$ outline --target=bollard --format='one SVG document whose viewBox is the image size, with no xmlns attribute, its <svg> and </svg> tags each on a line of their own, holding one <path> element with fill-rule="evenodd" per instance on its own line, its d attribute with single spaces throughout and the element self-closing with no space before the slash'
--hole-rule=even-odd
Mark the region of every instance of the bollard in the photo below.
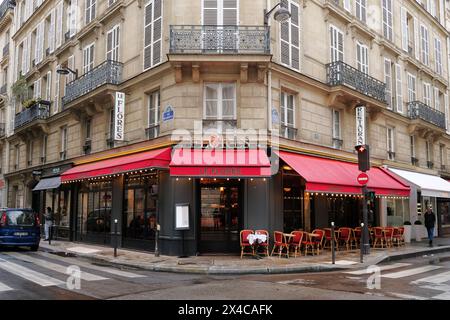
<svg viewBox="0 0 450 320">
<path fill-rule="evenodd" d="M 364 223 L 361 223 L 361 231 L 360 248 L 360 263 L 363 263 L 364 244 L 365 240 L 364 239 L 365 235 L 363 231 L 364 227 Z"/>
<path fill-rule="evenodd" d="M 53 222 L 49 227 L 49 245 L 51 245 L 51 242 L 53 234 Z"/>
<path fill-rule="evenodd" d="M 334 222 L 331 222 L 331 242 L 332 260 L 332 264 L 335 264 L 335 232 L 335 228 L 334 230 L 335 225 Z"/>
<path fill-rule="evenodd" d="M 114 257 L 117 257 L 117 253 L 118 239 L 118 229 L 117 231 L 118 225 L 118 221 L 116 218 L 114 221 L 114 233 L 115 237 L 113 238 L 115 238 L 114 243 Z"/>
<path fill-rule="evenodd" d="M 155 257 L 159 257 L 160 255 L 159 249 L 158 247 L 159 233 L 160 229 L 160 225 L 158 224 L 156 225 L 155 240 Z"/>
</svg>

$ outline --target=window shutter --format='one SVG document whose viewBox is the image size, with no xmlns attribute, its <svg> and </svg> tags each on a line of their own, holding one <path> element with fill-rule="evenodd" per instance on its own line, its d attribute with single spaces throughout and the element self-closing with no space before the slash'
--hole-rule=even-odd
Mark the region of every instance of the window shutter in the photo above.
<svg viewBox="0 0 450 320">
<path fill-rule="evenodd" d="M 113 31 L 111 31 L 107 33 L 107 55 L 106 59 L 109 60 L 113 60 L 112 57 L 112 53 Z"/>
<path fill-rule="evenodd" d="M 390 60 L 385 58 L 384 61 L 384 71 L 386 87 L 386 100 L 388 104 L 388 108 L 392 110 L 393 109 L 392 100 L 392 67 L 391 62 Z"/>
<path fill-rule="evenodd" d="M 402 70 L 400 65 L 398 64 L 395 65 L 396 69 L 396 104 L 397 112 L 402 113 L 403 113 L 403 104 L 402 85 Z"/>
<path fill-rule="evenodd" d="M 56 73 L 55 91 L 55 95 L 54 108 L 53 112 L 54 114 L 58 112 L 59 110 L 59 102 L 60 82 L 60 77 L 61 77 L 59 73 Z M 61 67 L 61 65 L 57 65 L 56 70 L 60 69 Z"/>
<path fill-rule="evenodd" d="M 152 33 L 152 25 L 153 7 L 153 3 L 151 2 L 146 5 L 145 10 L 145 17 L 144 38 L 144 70 L 150 68 L 151 66 L 151 55 Z"/>
<path fill-rule="evenodd" d="M 63 3 L 61 0 L 57 5 L 56 10 L 56 14 L 55 19 L 56 17 L 55 34 L 55 48 L 59 48 L 60 47 L 62 43 L 63 25 Z"/>
<path fill-rule="evenodd" d="M 160 63 L 161 62 L 162 40 L 162 0 L 155 0 L 154 3 L 155 4 L 154 11 L 154 17 L 153 22 L 154 20 L 153 39 L 154 43 L 153 44 L 153 50 L 152 54 L 153 58 L 152 65 L 154 66 Z"/>
<path fill-rule="evenodd" d="M 297 4 L 291 2 L 291 10 L 290 10 L 292 15 L 290 20 L 291 26 L 291 65 L 293 69 L 299 70 L 300 66 L 300 50 L 299 48 L 300 44 L 299 15 L 299 8 Z"/>
<path fill-rule="evenodd" d="M 281 23 L 281 60 L 282 64 L 289 65 L 290 58 L 289 39 L 289 22 L 285 21 L 286 22 Z"/>
<path fill-rule="evenodd" d="M 33 97 L 36 98 L 36 99 L 41 97 L 41 78 L 40 78 L 34 82 L 34 88 Z"/>
<path fill-rule="evenodd" d="M 238 21 L 238 7 L 237 9 L 238 4 L 238 0 L 223 0 L 223 25 L 231 26 L 235 26 L 239 24 Z"/>
<path fill-rule="evenodd" d="M 50 25 L 48 33 L 48 46 L 50 53 L 53 53 L 55 49 L 55 29 L 56 15 L 55 17 L 56 12 L 53 8 L 50 14 Z"/>
<path fill-rule="evenodd" d="M 408 47 L 409 43 L 408 34 L 407 14 L 407 12 L 405 8 L 403 6 L 401 9 L 401 14 L 402 34 L 402 49 L 407 52 L 408 52 Z"/>
<path fill-rule="evenodd" d="M 78 7 L 77 0 L 72 0 L 71 6 L 70 9 L 70 33 L 69 33 L 71 38 L 73 36 L 76 34 L 77 30 L 77 26 L 78 18 L 77 13 L 78 15 Z"/>
<path fill-rule="evenodd" d="M 439 92 L 439 88 L 436 88 L 435 86 L 434 91 L 434 108 L 439 111 L 441 111 L 440 109 Z"/>
<path fill-rule="evenodd" d="M 148 69 L 155 66 L 161 62 L 162 46 L 162 0 L 154 0 L 147 4 L 145 8 L 145 15 L 144 40 L 144 70 Z"/>
<path fill-rule="evenodd" d="M 38 26 L 37 29 L 37 35 L 36 44 L 35 51 L 36 49 L 35 57 L 36 61 L 35 62 L 36 64 L 40 63 L 43 59 L 44 41 L 44 29 L 45 31 L 44 25 L 44 21 L 41 21 Z"/>
<path fill-rule="evenodd" d="M 46 91 L 45 98 L 47 100 L 51 100 L 51 96 L 52 78 L 52 72 L 48 70 L 47 75 Z"/>
<path fill-rule="evenodd" d="M 68 57 L 68 59 L 67 64 L 69 69 L 73 70 L 75 69 L 75 65 L 74 56 L 72 55 Z M 74 76 L 71 72 L 66 78 L 66 84 L 74 80 Z"/>
<path fill-rule="evenodd" d="M 419 26 L 417 18 L 414 17 L 413 19 L 414 35 L 414 39 L 415 39 L 414 43 L 415 49 L 414 47 L 415 52 L 415 56 L 417 60 L 420 60 L 420 43 L 419 30 Z"/>
<path fill-rule="evenodd" d="M 19 55 L 19 46 L 16 46 L 15 50 L 14 59 L 14 72 L 15 70 L 14 79 L 16 82 L 19 77 L 19 67 L 18 63 Z"/>
<path fill-rule="evenodd" d="M 205 26 L 212 25 L 217 25 L 219 24 L 218 13 L 219 12 L 218 7 L 218 1 L 220 0 L 202 0 L 203 2 L 203 21 L 202 25 L 207 25 Z"/>
<path fill-rule="evenodd" d="M 344 5 L 344 9 L 348 11 L 349 12 L 351 12 L 352 7 L 351 6 L 351 0 L 344 0 L 343 3 Z"/>
<path fill-rule="evenodd" d="M 446 125 L 447 133 L 449 133 L 450 132 L 449 117 L 449 111 L 450 113 L 449 106 L 449 99 L 448 94 L 445 94 L 444 97 L 445 113 Z"/>
</svg>

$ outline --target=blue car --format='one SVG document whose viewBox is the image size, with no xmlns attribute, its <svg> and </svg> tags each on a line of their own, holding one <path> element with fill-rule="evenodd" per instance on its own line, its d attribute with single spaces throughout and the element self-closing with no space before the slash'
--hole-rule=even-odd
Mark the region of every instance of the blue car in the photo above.
<svg viewBox="0 0 450 320">
<path fill-rule="evenodd" d="M 29 247 L 33 251 L 38 251 L 40 240 L 40 223 L 38 215 L 31 209 L 20 209 L 2 208 L 0 211 L 0 247 L 12 246 L 15 247 Z"/>
</svg>

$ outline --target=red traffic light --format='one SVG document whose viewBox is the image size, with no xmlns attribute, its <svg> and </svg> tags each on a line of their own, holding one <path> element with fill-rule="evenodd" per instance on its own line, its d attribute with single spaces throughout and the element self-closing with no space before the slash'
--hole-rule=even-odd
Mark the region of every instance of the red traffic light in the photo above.
<svg viewBox="0 0 450 320">
<path fill-rule="evenodd" d="M 356 149 L 359 153 L 362 153 L 366 151 L 366 150 L 365 146 L 357 146 Z"/>
</svg>

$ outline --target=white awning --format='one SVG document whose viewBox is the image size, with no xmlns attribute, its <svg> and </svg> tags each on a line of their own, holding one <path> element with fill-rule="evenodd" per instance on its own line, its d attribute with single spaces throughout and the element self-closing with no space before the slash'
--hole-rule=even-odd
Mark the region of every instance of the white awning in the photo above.
<svg viewBox="0 0 450 320">
<path fill-rule="evenodd" d="M 58 188 L 61 184 L 61 177 L 58 176 L 58 177 L 47 178 L 41 179 L 38 183 L 34 188 L 33 191 L 47 190 L 54 189 Z"/>
<path fill-rule="evenodd" d="M 450 183 L 447 181 L 437 176 L 396 169 L 389 168 L 389 170 L 396 174 L 408 182 L 414 185 L 420 189 L 422 196 L 427 196 L 441 198 L 450 198 Z"/>
</svg>

